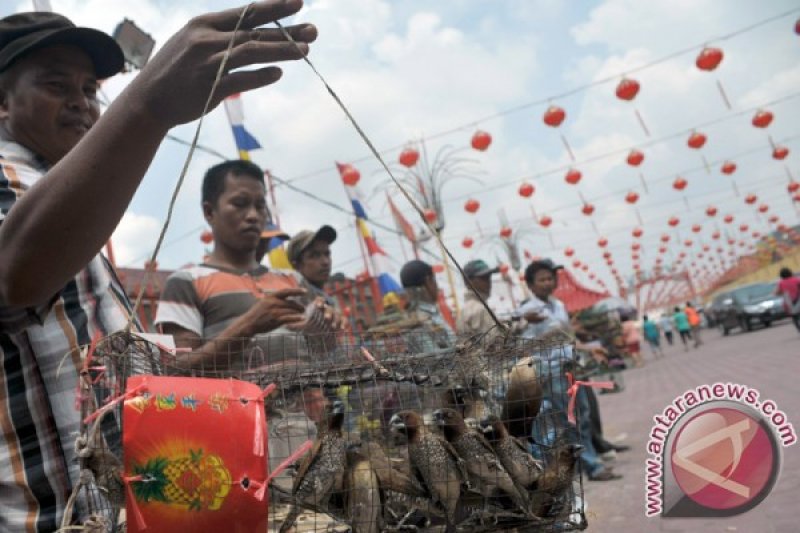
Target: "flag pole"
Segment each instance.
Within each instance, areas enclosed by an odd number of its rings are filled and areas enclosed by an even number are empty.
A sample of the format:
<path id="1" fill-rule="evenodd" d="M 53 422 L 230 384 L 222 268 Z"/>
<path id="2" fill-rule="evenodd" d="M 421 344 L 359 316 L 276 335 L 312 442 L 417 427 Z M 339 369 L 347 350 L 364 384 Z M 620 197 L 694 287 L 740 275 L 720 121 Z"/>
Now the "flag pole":
<path id="1" fill-rule="evenodd" d="M 453 275 L 449 265 L 448 257 L 445 250 L 441 239 L 437 237 L 436 241 L 440 250 L 440 253 L 442 257 L 443 264 L 447 277 L 454 308 L 455 309 L 456 317 L 460 317 L 460 306 L 457 297 L 456 289 Z"/>

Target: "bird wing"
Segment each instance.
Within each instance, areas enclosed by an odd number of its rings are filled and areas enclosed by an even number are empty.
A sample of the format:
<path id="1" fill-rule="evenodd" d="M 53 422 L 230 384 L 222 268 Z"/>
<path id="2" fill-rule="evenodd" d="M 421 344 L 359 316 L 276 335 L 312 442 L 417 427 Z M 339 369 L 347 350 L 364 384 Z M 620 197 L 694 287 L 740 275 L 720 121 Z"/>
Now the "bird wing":
<path id="1" fill-rule="evenodd" d="M 296 493 L 306 475 L 313 463 L 315 463 L 320 454 L 322 443 L 322 437 L 319 437 L 314 444 L 310 453 L 306 455 L 300 465 L 294 480 L 292 492 Z"/>

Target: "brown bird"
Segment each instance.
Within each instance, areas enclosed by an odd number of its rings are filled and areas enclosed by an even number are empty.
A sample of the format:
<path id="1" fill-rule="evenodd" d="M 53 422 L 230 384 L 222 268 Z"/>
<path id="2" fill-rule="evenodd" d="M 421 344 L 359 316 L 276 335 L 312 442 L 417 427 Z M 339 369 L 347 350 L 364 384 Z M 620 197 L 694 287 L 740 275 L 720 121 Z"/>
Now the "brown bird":
<path id="1" fill-rule="evenodd" d="M 414 411 L 407 410 L 396 413 L 390 420 L 390 426 L 393 432 L 405 435 L 407 440 L 409 459 L 413 474 L 428 492 L 434 501 L 445 510 L 448 531 L 455 531 L 455 520 L 462 487 L 466 480 L 461 460 L 451 445 L 440 436 L 428 431 L 425 427 L 422 417 Z"/>
<path id="2" fill-rule="evenodd" d="M 359 444 L 351 444 L 346 450 L 347 466 L 347 471 L 344 481 L 345 511 L 351 527 L 352 533 L 378 533 L 381 529 L 381 511 L 383 507 L 383 500 L 378 475 L 372 464 L 370 459 Z"/>
<path id="3" fill-rule="evenodd" d="M 517 487 L 508 472 L 500 462 L 491 446 L 480 433 L 467 427 L 464 420 L 458 412 L 452 409 L 437 409 L 433 415 L 436 423 L 441 429 L 446 440 L 451 444 L 460 457 L 464 460 L 470 483 L 486 498 L 495 498 L 499 496 L 508 496 L 516 506 L 528 513 L 530 503 L 526 492 Z"/>
<path id="4" fill-rule="evenodd" d="M 288 515 L 280 527 L 280 532 L 284 533 L 291 528 L 300 512 L 298 503 L 307 505 L 315 509 L 325 509 L 332 495 L 342 490 L 346 464 L 346 441 L 342 434 L 345 411 L 345 405 L 338 399 L 326 404 L 325 415 L 321 421 L 317 438 L 311 451 L 303 460 L 294 481 L 292 492 L 293 498 Z"/>
<path id="5" fill-rule="evenodd" d="M 492 446 L 498 458 L 517 485 L 528 491 L 532 490 L 541 476 L 543 471 L 542 463 L 533 457 L 522 441 L 510 435 L 502 421 L 493 414 L 481 421 L 481 427 L 487 439 Z"/>
<path id="6" fill-rule="evenodd" d="M 540 409 L 542 401 L 542 390 L 532 358 L 526 357 L 518 362 L 510 371 L 508 387 L 502 406 L 501 418 L 512 436 L 526 440 L 530 439 L 534 420 Z"/>
<path id="7" fill-rule="evenodd" d="M 568 514 L 571 509 L 569 497 L 575 470 L 575 466 L 583 449 L 581 445 L 567 442 L 558 439 L 545 458 L 545 465 L 532 496 L 532 510 L 539 517 L 559 517 Z"/>

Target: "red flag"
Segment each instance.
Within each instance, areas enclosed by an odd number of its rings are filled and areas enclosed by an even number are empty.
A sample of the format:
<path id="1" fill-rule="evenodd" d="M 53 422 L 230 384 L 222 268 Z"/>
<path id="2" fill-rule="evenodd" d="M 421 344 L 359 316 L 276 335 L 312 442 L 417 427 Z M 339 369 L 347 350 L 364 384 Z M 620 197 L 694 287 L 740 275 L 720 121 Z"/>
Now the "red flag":
<path id="1" fill-rule="evenodd" d="M 416 241 L 414 228 L 402 214 L 396 206 L 387 192 L 387 200 L 395 222 L 398 228 L 413 245 Z"/>

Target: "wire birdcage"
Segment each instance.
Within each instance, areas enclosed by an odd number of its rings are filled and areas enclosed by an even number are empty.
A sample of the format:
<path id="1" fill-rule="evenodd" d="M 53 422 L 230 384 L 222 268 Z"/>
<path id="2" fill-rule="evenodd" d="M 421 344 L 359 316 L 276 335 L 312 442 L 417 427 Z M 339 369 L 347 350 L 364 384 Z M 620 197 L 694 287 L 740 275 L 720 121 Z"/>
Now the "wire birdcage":
<path id="1" fill-rule="evenodd" d="M 233 393 L 224 401 L 254 401 L 263 414 L 269 475 L 252 470 L 243 478 L 235 475 L 224 482 L 258 499 L 249 504 L 268 506 L 268 531 L 484 531 L 520 529 L 526 531 L 565 531 L 585 528 L 578 440 L 574 426 L 566 422 L 569 395 L 563 374 L 575 364 L 568 339 L 525 340 L 493 333 L 474 338 L 445 339 L 428 331 L 411 329 L 355 337 L 311 337 L 298 334 L 270 334 L 250 339 L 214 341 L 203 349 L 174 350 L 131 334 L 116 334 L 96 344 L 88 367 L 86 385 L 94 401 L 84 401 L 83 444 L 93 436 L 95 444 L 81 467 L 93 474 L 80 486 L 82 517 L 101 517 L 106 531 L 127 520 L 129 530 L 141 530 L 145 517 L 149 531 L 159 530 L 149 510 L 171 505 L 173 516 L 181 509 L 195 519 L 229 494 L 224 486 L 210 497 L 195 497 L 213 475 L 206 473 L 214 442 L 199 446 L 200 437 L 181 435 L 195 445 L 158 462 L 131 462 L 129 445 L 134 431 L 130 412 L 180 413 L 188 396 L 198 403 L 206 401 L 184 392 L 173 397 L 151 394 L 137 374 L 243 384 L 257 393 Z M 158 444 L 176 427 L 144 426 L 142 421 L 135 428 Z M 245 424 L 236 430 L 251 436 L 237 444 L 247 456 L 260 422 L 256 413 L 254 425 Z M 220 424 L 216 440 L 238 439 Z M 225 513 L 224 505 L 213 512 Z"/>

